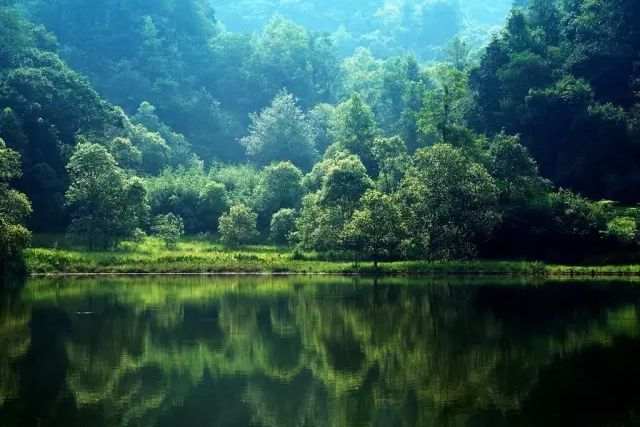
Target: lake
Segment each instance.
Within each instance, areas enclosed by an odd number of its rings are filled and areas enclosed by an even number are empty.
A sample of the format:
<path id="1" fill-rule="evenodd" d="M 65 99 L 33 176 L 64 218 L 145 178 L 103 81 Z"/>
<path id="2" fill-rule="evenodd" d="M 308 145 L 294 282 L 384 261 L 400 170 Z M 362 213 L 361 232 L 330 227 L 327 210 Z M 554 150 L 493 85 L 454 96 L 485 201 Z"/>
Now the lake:
<path id="1" fill-rule="evenodd" d="M 365 279 L 335 277 L 191 277 L 91 278 L 44 278 L 6 284 L 0 295 L 0 426 L 13 426 L 525 426 L 640 426 L 640 283 L 592 281 L 531 282 L 524 279 L 401 278 Z"/>

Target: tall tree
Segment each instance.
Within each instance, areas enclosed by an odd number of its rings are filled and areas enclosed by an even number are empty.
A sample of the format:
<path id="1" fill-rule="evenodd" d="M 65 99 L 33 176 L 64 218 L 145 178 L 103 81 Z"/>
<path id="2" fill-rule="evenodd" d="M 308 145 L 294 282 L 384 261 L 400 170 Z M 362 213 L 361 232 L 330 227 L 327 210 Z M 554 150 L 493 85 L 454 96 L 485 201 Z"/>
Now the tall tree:
<path id="1" fill-rule="evenodd" d="M 31 234 L 24 225 L 27 218 L 31 212 L 31 206 L 26 196 L 10 187 L 9 182 L 20 175 L 20 158 L 17 152 L 6 147 L 4 141 L 0 138 L 0 271 L 6 274 L 10 270 L 12 262 L 20 255 L 20 251 L 28 245 L 31 238 Z"/>
<path id="2" fill-rule="evenodd" d="M 147 195 L 145 187 L 138 178 L 128 178 L 108 151 L 102 146 L 87 142 L 81 142 L 76 148 L 67 166 L 71 181 L 66 197 L 67 204 L 71 211 L 72 219 L 71 230 L 82 240 L 87 242 L 91 250 L 98 248 L 106 249 L 114 247 L 121 240 L 132 236 L 135 229 L 142 226 L 148 214 Z"/>
<path id="3" fill-rule="evenodd" d="M 363 100 L 359 94 L 354 93 L 349 100 L 342 104 L 338 107 L 335 116 L 335 136 L 336 144 L 339 148 L 347 151 L 359 157 L 362 162 L 371 176 L 377 176 L 378 170 L 373 150 L 375 138 L 380 134 L 372 110 Z"/>
<path id="4" fill-rule="evenodd" d="M 261 165 L 267 165 L 273 162 L 284 161 L 289 161 L 304 170 L 310 170 L 316 157 L 315 145 L 312 130 L 304 114 L 297 104 L 292 94 L 283 91 L 275 97 L 270 106 L 266 108 L 259 113 L 252 115 L 249 133 L 246 137 L 242 138 L 241 143 L 245 146 L 248 156 Z"/>

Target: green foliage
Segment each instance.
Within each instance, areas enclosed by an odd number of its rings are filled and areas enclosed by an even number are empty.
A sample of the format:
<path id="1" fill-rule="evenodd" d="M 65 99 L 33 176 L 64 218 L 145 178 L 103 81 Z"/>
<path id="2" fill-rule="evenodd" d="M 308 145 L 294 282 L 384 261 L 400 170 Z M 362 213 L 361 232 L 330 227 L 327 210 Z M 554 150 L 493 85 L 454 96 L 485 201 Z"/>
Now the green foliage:
<path id="1" fill-rule="evenodd" d="M 511 134 L 521 134 L 523 141 L 539 164 L 542 175 L 550 179 L 558 186 L 572 189 L 592 198 L 603 198 L 634 204 L 640 199 L 638 191 L 639 150 L 634 130 L 634 106 L 637 102 L 638 78 L 635 53 L 640 47 L 638 34 L 640 13 L 634 2 L 609 0 L 555 2 L 548 0 L 534 0 L 525 9 L 513 11 L 503 32 L 491 42 L 481 59 L 479 66 L 471 72 L 470 81 L 478 107 L 472 119 L 478 129 L 494 134 L 504 130 Z"/>
<path id="2" fill-rule="evenodd" d="M 240 204 L 231 206 L 229 212 L 222 215 L 219 220 L 219 232 L 221 236 L 221 240 L 226 244 L 235 247 L 252 242 L 256 238 L 258 234 L 256 226 L 257 220 L 257 214 L 245 205 Z"/>
<path id="3" fill-rule="evenodd" d="M 311 169 L 316 155 L 315 148 L 314 136 L 305 116 L 298 106 L 292 95 L 282 91 L 273 101 L 271 105 L 256 115 L 252 115 L 252 122 L 249 129 L 249 134 L 240 141 L 246 148 L 248 156 L 253 159 L 260 165 L 265 165 L 279 161 L 290 161 L 297 166 L 306 170 Z"/>
<path id="4" fill-rule="evenodd" d="M 255 206 L 262 223 L 269 221 L 274 214 L 282 209 L 290 208 L 295 209 L 299 208 L 304 192 L 302 184 L 303 176 L 302 172 L 290 162 L 284 162 L 273 164 L 264 168 L 260 175 L 260 180 L 255 190 Z"/>
<path id="5" fill-rule="evenodd" d="M 354 93 L 349 100 L 339 106 L 335 113 L 335 140 L 338 148 L 349 152 L 359 157 L 362 162 L 372 176 L 376 176 L 378 172 L 374 154 L 373 151 L 374 141 L 379 132 L 373 113 L 370 108 L 357 93 Z"/>
<path id="6" fill-rule="evenodd" d="M 260 180 L 260 172 L 250 165 L 240 165 L 216 163 L 212 165 L 209 174 L 209 178 L 224 185 L 229 197 L 230 204 L 238 204 L 253 205 L 255 192 Z"/>
<path id="7" fill-rule="evenodd" d="M 358 157 L 352 155 L 335 161 L 329 169 L 323 179 L 323 183 L 320 193 L 321 200 L 324 204 L 338 206 L 342 207 L 348 210 L 353 209 L 361 197 L 367 190 L 373 186 L 373 183 L 367 174 L 365 167 Z"/>
<path id="8" fill-rule="evenodd" d="M 202 165 L 196 163 L 188 169 L 180 168 L 174 170 L 168 169 L 164 170 L 160 176 L 147 178 L 146 181 L 149 193 L 149 202 L 152 214 L 157 215 L 171 213 L 182 218 L 185 223 L 186 232 L 192 234 L 198 232 L 214 232 L 217 228 L 217 221 L 220 215 L 228 209 L 230 203 L 228 195 L 224 185 L 213 180 L 205 172 Z"/>
<path id="9" fill-rule="evenodd" d="M 410 238 L 409 244 L 414 256 L 430 258 L 447 259 L 474 256 L 477 252 L 477 244 L 490 236 L 500 219 L 500 213 L 497 208 L 497 189 L 494 180 L 483 166 L 470 160 L 462 151 L 447 144 L 438 144 L 432 147 L 418 150 L 415 157 L 415 166 L 401 183 L 398 196 L 402 207 Z"/>
<path id="10" fill-rule="evenodd" d="M 377 262 L 399 254 L 399 249 L 406 236 L 406 230 L 404 226 L 400 208 L 393 197 L 374 190 L 369 190 L 362 198 L 360 207 L 356 210 L 344 229 L 345 239 L 350 247 L 362 252 L 372 259 L 377 267 Z"/>
<path id="11" fill-rule="evenodd" d="M 3 178 L 6 203 L 17 206 L 15 225 L 24 225 L 29 197 L 35 209 L 29 226 L 36 230 L 61 230 L 69 226 L 93 247 L 111 247 L 140 229 L 148 230 L 146 199 L 153 215 L 181 217 L 186 234 L 219 231 L 234 246 L 268 234 L 281 243 L 291 236 L 305 249 L 324 252 L 327 259 L 343 257 L 349 247 L 375 260 L 397 256 L 450 259 L 476 256 L 526 256 L 550 253 L 595 253 L 629 247 L 632 232 L 626 213 L 614 212 L 607 203 L 588 200 L 605 198 L 631 206 L 640 200 L 640 109 L 636 51 L 640 49 L 638 9 L 629 1 L 604 0 L 555 2 L 551 0 L 522 1 L 484 49 L 472 50 L 486 40 L 487 28 L 470 28 L 471 16 L 489 12 L 484 3 L 443 0 L 380 0 L 358 5 L 328 1 L 321 13 L 334 17 L 350 11 L 349 22 L 331 34 L 263 13 L 273 6 L 235 2 L 244 17 L 266 24 L 262 31 L 229 33 L 234 23 L 217 23 L 208 1 L 148 2 L 28 0 L 17 5 L 42 27 L 31 23 L 8 3 L 0 6 L 0 138 L 21 156 L 22 175 Z M 318 4 L 305 0 L 296 8 L 302 18 Z M 403 221 L 390 221 L 399 210 Z M 507 7 L 507 0 L 500 0 L 497 9 Z M 424 57 L 443 61 L 422 63 Z M 228 11 L 223 0 L 215 6 Z"/>
<path id="12" fill-rule="evenodd" d="M 181 217 L 171 214 L 157 215 L 153 221 L 152 230 L 154 235 L 162 239 L 165 243 L 167 248 L 175 248 L 180 239 L 184 234 L 184 223 Z"/>
<path id="13" fill-rule="evenodd" d="M 87 241 L 90 249 L 114 247 L 121 240 L 132 236 L 134 231 L 144 223 L 148 214 L 147 191 L 139 178 L 128 178 L 122 169 L 118 167 L 115 160 L 103 146 L 83 141 L 76 148 L 67 166 L 71 180 L 66 196 L 66 202 L 71 212 L 72 220 L 71 231 L 81 239 Z"/>
<path id="14" fill-rule="evenodd" d="M 323 251 L 344 249 L 344 236 L 343 229 L 351 214 L 346 208 L 340 205 L 327 205 L 322 202 L 322 192 L 310 193 L 303 199 L 302 206 L 299 217 L 296 222 L 296 230 L 292 237 L 303 249 L 312 250 Z"/>
<path id="15" fill-rule="evenodd" d="M 6 274 L 10 267 L 10 263 L 20 256 L 21 250 L 28 246 L 31 240 L 31 234 L 24 225 L 27 218 L 31 213 L 31 206 L 27 197 L 9 186 L 9 181 L 21 175 L 19 153 L 7 148 L 4 141 L 0 138 L 0 269 Z"/>
<path id="16" fill-rule="evenodd" d="M 333 141 L 333 128 L 335 121 L 334 117 L 335 113 L 335 107 L 329 104 L 323 103 L 315 106 L 308 112 L 307 117 L 315 142 L 316 150 L 322 156 Z"/>
<path id="17" fill-rule="evenodd" d="M 608 236 L 623 242 L 631 242 L 636 240 L 638 236 L 637 224 L 635 218 L 625 217 L 616 217 L 607 223 L 607 227 L 606 231 Z"/>
<path id="18" fill-rule="evenodd" d="M 602 204 L 592 202 L 587 199 L 568 190 L 562 189 L 549 195 L 549 202 L 552 224 L 552 228 L 555 233 L 572 238 L 587 238 L 596 236 L 604 229 L 605 215 Z"/>
<path id="19" fill-rule="evenodd" d="M 438 142 L 456 143 L 451 138 L 454 131 L 465 126 L 465 119 L 472 106 L 472 99 L 468 89 L 468 83 L 466 73 L 455 68 L 443 65 L 438 65 L 432 71 L 432 87 L 426 90 L 423 102 L 423 107 L 418 117 L 419 129 L 425 134 L 435 135 Z"/>
<path id="20" fill-rule="evenodd" d="M 297 216 L 296 211 L 292 209 L 281 209 L 272 216 L 270 224 L 270 240 L 275 243 L 282 244 L 289 242 L 295 229 L 295 225 Z"/>
<path id="21" fill-rule="evenodd" d="M 388 138 L 379 137 L 375 139 L 373 150 L 378 166 L 379 174 L 378 178 L 379 186 L 384 192 L 390 193 L 396 190 L 398 185 L 401 181 L 411 161 L 407 152 L 407 148 L 403 140 L 399 136 Z"/>

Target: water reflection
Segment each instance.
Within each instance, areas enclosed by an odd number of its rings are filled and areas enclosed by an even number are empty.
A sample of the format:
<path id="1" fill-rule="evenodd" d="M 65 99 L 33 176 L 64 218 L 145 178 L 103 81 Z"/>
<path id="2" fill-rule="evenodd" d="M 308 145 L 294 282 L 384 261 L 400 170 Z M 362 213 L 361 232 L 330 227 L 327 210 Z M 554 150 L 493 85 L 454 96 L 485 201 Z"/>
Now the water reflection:
<path id="1" fill-rule="evenodd" d="M 463 426 L 637 425 L 640 406 L 639 328 L 640 286 L 632 283 L 573 282 L 525 284 L 521 280 L 401 279 L 370 280 L 342 278 L 311 278 L 227 277 L 223 278 L 181 278 L 35 279 L 0 292 L 0 425 L 121 426 Z"/>

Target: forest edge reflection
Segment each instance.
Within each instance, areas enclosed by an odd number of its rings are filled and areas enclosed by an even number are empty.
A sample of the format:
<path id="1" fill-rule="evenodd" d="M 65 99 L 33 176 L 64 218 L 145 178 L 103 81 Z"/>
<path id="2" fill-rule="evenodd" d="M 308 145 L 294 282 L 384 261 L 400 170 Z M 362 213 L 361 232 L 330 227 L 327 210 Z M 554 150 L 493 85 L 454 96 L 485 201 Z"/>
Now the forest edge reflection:
<path id="1" fill-rule="evenodd" d="M 640 353 L 637 341 L 640 287 L 633 282 L 536 282 L 515 278 L 370 279 L 335 277 L 229 277 L 209 278 L 37 278 L 5 289 L 0 300 L 0 340 L 7 345 L 0 347 L 0 425 L 30 425 L 35 418 L 45 425 L 271 425 L 565 425 L 577 411 L 582 425 L 618 425 L 631 422 L 640 397 L 634 386 L 640 377 L 633 365 Z"/>

